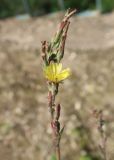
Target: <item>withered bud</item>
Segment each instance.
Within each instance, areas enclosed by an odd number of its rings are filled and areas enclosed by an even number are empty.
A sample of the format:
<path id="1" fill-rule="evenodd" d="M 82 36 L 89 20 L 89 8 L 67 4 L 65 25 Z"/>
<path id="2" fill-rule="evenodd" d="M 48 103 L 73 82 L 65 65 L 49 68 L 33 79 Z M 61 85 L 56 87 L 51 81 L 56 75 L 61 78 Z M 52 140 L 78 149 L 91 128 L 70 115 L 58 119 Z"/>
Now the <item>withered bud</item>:
<path id="1" fill-rule="evenodd" d="M 56 120 L 59 120 L 61 108 L 61 105 L 59 103 L 56 107 Z"/>
<path id="2" fill-rule="evenodd" d="M 41 44 L 42 42 L 42 51 L 41 55 L 43 60 L 45 60 L 46 56 L 46 41 L 42 41 Z"/>
<path id="3" fill-rule="evenodd" d="M 42 41 L 41 44 L 42 42 L 42 52 L 45 52 L 46 46 L 46 41 Z"/>

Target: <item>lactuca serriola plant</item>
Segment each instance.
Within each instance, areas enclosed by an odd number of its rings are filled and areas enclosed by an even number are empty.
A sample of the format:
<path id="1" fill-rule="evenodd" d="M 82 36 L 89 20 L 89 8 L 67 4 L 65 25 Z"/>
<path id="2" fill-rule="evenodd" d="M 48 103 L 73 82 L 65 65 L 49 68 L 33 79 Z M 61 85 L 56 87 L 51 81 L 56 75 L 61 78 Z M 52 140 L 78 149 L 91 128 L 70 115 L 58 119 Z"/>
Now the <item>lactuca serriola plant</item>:
<path id="1" fill-rule="evenodd" d="M 41 54 L 43 61 L 43 69 L 44 77 L 46 78 L 48 87 L 48 105 L 51 117 L 51 125 L 53 136 L 53 142 L 56 154 L 56 159 L 59 160 L 61 159 L 60 148 L 60 143 L 62 132 L 63 134 L 64 127 L 65 126 L 61 127 L 59 119 L 60 117 L 61 108 L 61 104 L 56 104 L 55 101 L 56 95 L 58 94 L 58 90 L 60 83 L 70 76 L 71 74 L 70 68 L 62 69 L 62 65 L 61 61 L 64 55 L 64 51 L 67 34 L 70 22 L 69 20 L 72 15 L 75 14 L 76 10 L 74 9 L 75 10 L 68 9 L 61 23 L 60 24 L 58 29 L 55 35 L 52 39 L 50 43 L 49 43 L 45 41 L 42 42 L 42 54 Z"/>

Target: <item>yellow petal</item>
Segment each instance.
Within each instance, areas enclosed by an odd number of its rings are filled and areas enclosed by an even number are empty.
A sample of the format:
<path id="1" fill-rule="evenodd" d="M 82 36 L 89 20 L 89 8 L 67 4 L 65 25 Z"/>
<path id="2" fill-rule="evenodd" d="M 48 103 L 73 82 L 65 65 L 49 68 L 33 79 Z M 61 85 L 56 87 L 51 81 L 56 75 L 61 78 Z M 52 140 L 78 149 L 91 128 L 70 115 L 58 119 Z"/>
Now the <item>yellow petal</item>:
<path id="1" fill-rule="evenodd" d="M 54 63 L 52 63 L 54 62 L 50 63 L 50 73 L 55 74 L 55 68 L 56 68 Z"/>
<path id="2" fill-rule="evenodd" d="M 57 76 L 57 81 L 61 81 L 67 78 L 71 75 L 71 72 L 69 68 L 68 68 L 64 70 L 59 74 Z"/>
<path id="3" fill-rule="evenodd" d="M 52 77 L 52 81 L 54 81 L 56 77 L 57 71 L 57 63 L 53 63 L 53 61 L 50 65 L 50 73 Z"/>
<path id="4" fill-rule="evenodd" d="M 59 74 L 61 72 L 62 68 L 62 63 L 60 63 L 55 66 L 57 66 L 56 73 Z"/>
<path id="5" fill-rule="evenodd" d="M 52 70 L 51 72 L 51 68 L 52 67 L 48 66 L 44 68 L 44 74 L 47 79 L 51 81 L 52 81 L 53 77 Z"/>
<path id="6" fill-rule="evenodd" d="M 55 75 L 60 73 L 62 69 L 62 64 L 60 63 L 53 63 L 53 61 L 50 65 L 50 69 L 53 73 Z"/>
<path id="7" fill-rule="evenodd" d="M 44 70 L 44 74 L 45 76 L 48 80 L 56 83 L 65 79 L 70 76 L 71 73 L 69 68 L 62 71 L 61 72 L 62 68 L 62 64 L 60 63 L 52 63 L 54 62 L 50 63 L 50 65 L 45 67 Z"/>

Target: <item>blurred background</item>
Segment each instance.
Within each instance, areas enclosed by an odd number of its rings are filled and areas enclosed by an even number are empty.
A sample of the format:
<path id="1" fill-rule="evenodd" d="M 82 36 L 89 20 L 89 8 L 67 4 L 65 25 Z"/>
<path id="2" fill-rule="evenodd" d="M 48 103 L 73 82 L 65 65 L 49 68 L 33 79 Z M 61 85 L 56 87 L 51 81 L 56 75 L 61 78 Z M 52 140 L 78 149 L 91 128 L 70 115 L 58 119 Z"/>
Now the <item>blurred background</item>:
<path id="1" fill-rule="evenodd" d="M 72 17 L 70 28 L 68 34 L 65 52 L 65 56 L 63 62 L 64 67 L 70 67 L 72 71 L 72 76 L 61 85 L 60 84 L 59 94 L 57 98 L 57 102 L 61 102 L 62 107 L 61 120 L 62 125 L 67 124 L 61 142 L 62 156 L 62 160 L 98 160 L 103 158 L 99 148 L 99 145 L 101 141 L 96 118 L 94 118 L 93 112 L 97 109 L 102 109 L 106 120 L 105 129 L 108 137 L 107 148 L 107 155 L 110 160 L 113 160 L 114 156 L 114 74 L 114 0 L 32 0 L 1 0 L 0 3 L 0 159 L 7 160 L 55 160 L 53 154 L 53 149 L 51 140 L 50 117 L 47 106 L 47 86 L 42 71 L 42 61 L 40 57 L 41 43 L 42 40 L 50 41 L 55 32 L 58 25 L 62 19 L 67 8 L 77 8 L 77 14 Z"/>
<path id="2" fill-rule="evenodd" d="M 112 0 L 80 0 L 82 1 L 74 0 L 12 0 L 11 2 L 8 0 L 1 0 L 0 7 L 0 18 L 5 18 L 21 14 L 23 14 L 27 13 L 31 15 L 32 16 L 38 16 L 57 11 L 66 9 L 70 7 L 71 8 L 77 8 L 78 12 L 80 12 L 84 10 L 91 9 L 99 9 L 104 13 L 112 11 L 114 7 L 114 1 Z"/>

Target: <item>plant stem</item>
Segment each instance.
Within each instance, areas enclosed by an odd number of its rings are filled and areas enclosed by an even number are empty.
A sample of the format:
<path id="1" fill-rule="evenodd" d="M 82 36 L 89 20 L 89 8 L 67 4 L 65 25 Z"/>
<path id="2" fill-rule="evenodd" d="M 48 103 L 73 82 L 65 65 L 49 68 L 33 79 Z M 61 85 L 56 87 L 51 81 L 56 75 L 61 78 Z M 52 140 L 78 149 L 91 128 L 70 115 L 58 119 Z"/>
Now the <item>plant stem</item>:
<path id="1" fill-rule="evenodd" d="M 52 91 L 48 93 L 50 94 L 48 96 L 49 100 L 49 105 L 51 116 L 51 123 L 53 135 L 53 143 L 55 150 L 56 160 L 61 160 L 60 147 L 60 128 L 59 128 L 60 126 L 59 117 L 55 117 L 55 113 L 57 105 L 56 107 L 55 103 L 55 99 L 58 91 L 58 85 L 56 85 L 52 84 Z"/>
<path id="2" fill-rule="evenodd" d="M 56 158 L 57 160 L 61 160 L 61 156 L 60 147 L 60 143 L 56 148 Z"/>

